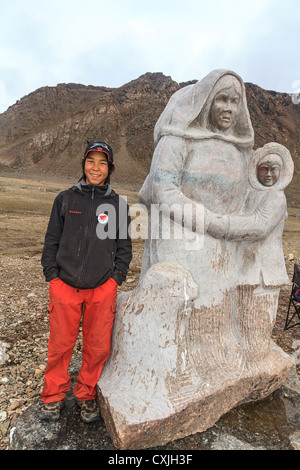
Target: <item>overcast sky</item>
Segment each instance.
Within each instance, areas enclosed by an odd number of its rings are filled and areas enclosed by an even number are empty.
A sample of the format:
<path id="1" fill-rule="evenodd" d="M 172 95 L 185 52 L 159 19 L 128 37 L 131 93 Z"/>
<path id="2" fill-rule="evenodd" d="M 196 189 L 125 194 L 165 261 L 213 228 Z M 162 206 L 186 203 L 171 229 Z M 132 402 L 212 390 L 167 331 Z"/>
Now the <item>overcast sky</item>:
<path id="1" fill-rule="evenodd" d="M 224 68 L 236 71 L 245 82 L 252 82 L 265 89 L 291 93 L 300 87 L 300 0 L 149 0 L 0 0 L 0 112 L 4 111 L 17 100 L 40 87 L 72 82 L 97 86 L 118 87 L 148 72 L 161 72 L 178 82 L 202 78 L 213 69 Z"/>

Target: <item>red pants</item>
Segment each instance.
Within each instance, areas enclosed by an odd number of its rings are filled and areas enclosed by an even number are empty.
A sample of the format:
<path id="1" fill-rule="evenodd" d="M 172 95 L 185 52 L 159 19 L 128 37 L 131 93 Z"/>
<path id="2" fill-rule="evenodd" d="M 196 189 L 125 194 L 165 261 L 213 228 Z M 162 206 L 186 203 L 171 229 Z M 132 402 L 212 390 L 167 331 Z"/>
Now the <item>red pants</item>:
<path id="1" fill-rule="evenodd" d="M 96 385 L 106 361 L 110 355 L 111 349 L 111 336 L 114 319 L 115 305 L 117 293 L 117 283 L 111 278 L 104 284 L 94 289 L 77 289 L 67 285 L 58 278 L 50 281 L 49 293 L 50 297 L 49 310 L 50 333 L 48 347 L 48 361 L 45 373 L 44 388 L 41 395 L 44 403 L 62 401 L 71 387 L 71 381 L 68 371 L 69 364 L 71 360 L 73 350 L 79 331 L 81 317 L 83 313 L 82 326 L 83 340 L 82 365 L 73 392 L 78 400 L 88 400 L 96 398 Z"/>

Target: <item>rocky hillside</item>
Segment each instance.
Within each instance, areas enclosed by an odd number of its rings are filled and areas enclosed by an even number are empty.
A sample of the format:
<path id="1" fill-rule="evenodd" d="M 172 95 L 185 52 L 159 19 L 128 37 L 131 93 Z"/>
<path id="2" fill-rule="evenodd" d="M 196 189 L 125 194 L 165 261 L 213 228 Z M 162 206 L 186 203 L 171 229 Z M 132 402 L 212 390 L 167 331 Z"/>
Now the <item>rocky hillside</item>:
<path id="1" fill-rule="evenodd" d="M 114 149 L 116 162 L 115 181 L 137 186 L 141 185 L 149 169 L 153 151 L 153 129 L 158 118 L 172 94 L 187 83 L 178 84 L 161 73 L 147 73 L 142 76 L 119 88 L 110 88 L 72 84 L 60 84 L 55 87 L 43 87 L 24 97 L 0 116 L 0 169 L 2 173 L 15 171 L 28 174 L 32 172 L 44 175 L 62 175 L 71 176 L 77 179 L 81 174 L 80 164 L 81 156 L 87 140 L 100 139 L 107 140 Z M 296 171 L 294 179 L 287 192 L 290 205 L 300 205 L 299 177 L 300 173 L 300 105 L 292 104 L 291 97 L 287 94 L 264 90 L 256 85 L 246 84 L 248 105 L 255 133 L 255 148 L 271 141 L 276 141 L 286 146 L 291 152 L 294 159 Z"/>

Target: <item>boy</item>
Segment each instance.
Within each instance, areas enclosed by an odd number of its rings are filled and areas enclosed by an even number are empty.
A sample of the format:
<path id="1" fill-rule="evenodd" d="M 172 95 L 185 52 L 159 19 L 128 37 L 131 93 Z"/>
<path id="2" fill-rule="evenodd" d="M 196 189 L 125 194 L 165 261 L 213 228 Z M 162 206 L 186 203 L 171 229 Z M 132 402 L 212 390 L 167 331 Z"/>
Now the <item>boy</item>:
<path id="1" fill-rule="evenodd" d="M 73 392 L 81 409 L 81 418 L 85 423 L 99 419 L 99 412 L 96 402 L 96 385 L 111 350 L 111 335 L 114 319 L 117 288 L 125 280 L 132 256 L 132 247 L 129 232 L 130 217 L 127 203 L 115 193 L 109 184 L 111 174 L 114 168 L 113 152 L 110 146 L 102 141 L 89 143 L 82 159 L 83 176 L 77 185 L 59 194 L 54 202 L 45 239 L 41 263 L 46 280 L 50 282 L 49 291 L 49 312 L 50 332 L 48 348 L 48 360 L 43 391 L 41 395 L 43 400 L 42 419 L 55 421 L 59 418 L 64 399 L 71 386 L 71 380 L 67 370 L 72 356 L 72 352 L 78 335 L 81 317 L 83 338 L 82 365 Z"/>

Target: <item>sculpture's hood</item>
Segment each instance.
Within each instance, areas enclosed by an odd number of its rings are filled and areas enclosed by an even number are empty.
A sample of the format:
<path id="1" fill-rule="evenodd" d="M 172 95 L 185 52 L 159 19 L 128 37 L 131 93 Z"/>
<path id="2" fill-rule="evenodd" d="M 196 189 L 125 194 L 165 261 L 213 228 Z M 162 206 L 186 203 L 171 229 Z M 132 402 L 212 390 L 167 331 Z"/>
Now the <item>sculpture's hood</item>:
<path id="1" fill-rule="evenodd" d="M 173 94 L 156 124 L 154 132 L 154 142 L 156 146 L 161 136 L 172 135 L 186 138 L 197 139 L 215 138 L 222 139 L 242 147 L 252 147 L 254 143 L 254 134 L 247 106 L 245 87 L 241 78 L 234 72 L 226 70 L 214 70 L 201 80 L 194 84 L 183 88 Z M 219 80 L 226 76 L 239 80 L 242 92 L 241 100 L 236 120 L 227 134 L 218 133 L 211 130 L 209 124 L 209 114 L 211 105 L 218 89 Z"/>

